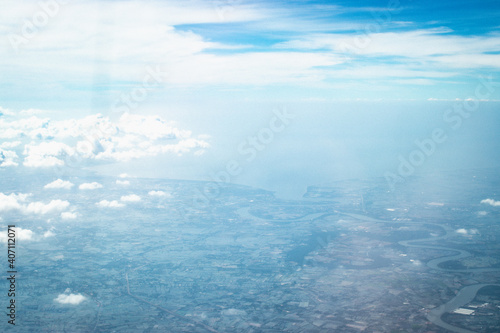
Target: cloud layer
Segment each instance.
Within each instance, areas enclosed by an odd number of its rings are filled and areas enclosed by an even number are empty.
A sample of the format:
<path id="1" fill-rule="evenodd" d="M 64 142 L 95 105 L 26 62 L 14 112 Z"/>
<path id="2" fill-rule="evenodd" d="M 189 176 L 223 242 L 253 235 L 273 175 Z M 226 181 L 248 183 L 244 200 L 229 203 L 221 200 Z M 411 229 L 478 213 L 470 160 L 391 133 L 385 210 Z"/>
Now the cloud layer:
<path id="1" fill-rule="evenodd" d="M 161 197 L 171 197 L 171 195 L 170 194 L 163 191 L 158 191 L 152 190 L 154 191 L 150 191 L 149 190 L 148 195 L 152 196 Z"/>
<path id="2" fill-rule="evenodd" d="M 177 128 L 174 123 L 155 116 L 142 116 L 125 113 L 115 123 L 108 118 L 98 114 L 79 119 L 60 120 L 56 121 L 35 116 L 26 119 L 12 120 L 0 119 L 0 139 L 8 140 L 2 146 L 10 148 L 0 150 L 0 166 L 17 166 L 21 161 L 20 155 L 24 157 L 22 164 L 28 167 L 47 167 L 62 166 L 67 164 L 89 162 L 115 161 L 124 162 L 132 159 L 169 153 L 179 155 L 193 151 L 197 153 L 202 152 L 210 146 L 205 140 L 192 137 L 190 131 Z M 59 180 L 52 184 L 48 184 L 46 188 L 68 188 L 71 183 L 63 183 Z M 24 145 L 20 144 L 21 140 L 28 142 Z M 15 152 L 14 147 L 23 147 Z"/>
<path id="3" fill-rule="evenodd" d="M 494 26 L 464 35 L 447 26 L 471 16 L 438 20 L 418 18 L 411 13 L 426 10 L 429 17 L 434 14 L 423 4 L 413 4 L 411 8 L 394 1 L 398 8 L 366 7 L 325 6 L 306 1 L 290 5 L 285 2 L 239 1 L 106 1 L 90 0 L 60 4 L 45 24 L 38 26 L 30 36 L 23 34 L 23 20 L 44 11 L 39 7 L 14 2 L 0 13 L 0 30 L 5 37 L 0 45 L 0 55 L 5 84 L 20 85 L 19 73 L 30 74 L 34 81 L 46 83 L 43 87 L 61 92 L 75 91 L 74 86 L 88 92 L 93 84 L 104 85 L 113 82 L 118 91 L 124 84 L 132 88 L 142 84 L 148 65 L 158 66 L 162 73 L 158 87 L 217 87 L 289 85 L 311 88 L 311 84 L 326 85 L 330 88 L 341 79 L 344 84 L 354 78 L 380 80 L 390 84 L 431 85 L 462 83 L 469 79 L 470 69 L 497 72 L 500 68 L 500 61 L 496 53 L 500 51 L 500 35 Z M 476 4 L 473 9 L 491 10 Z M 358 87 L 363 86 L 361 80 L 354 84 Z M 444 13 L 449 7 L 443 6 L 440 10 Z"/>

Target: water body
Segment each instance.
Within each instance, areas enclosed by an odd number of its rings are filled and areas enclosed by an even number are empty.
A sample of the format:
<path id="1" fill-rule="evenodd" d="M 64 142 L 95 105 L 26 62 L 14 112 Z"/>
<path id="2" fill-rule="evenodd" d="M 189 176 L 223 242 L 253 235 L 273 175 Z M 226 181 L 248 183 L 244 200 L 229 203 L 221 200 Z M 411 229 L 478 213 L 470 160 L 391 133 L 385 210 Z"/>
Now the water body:
<path id="1" fill-rule="evenodd" d="M 305 258 L 308 254 L 316 250 L 326 247 L 330 241 L 334 239 L 338 236 L 338 232 L 328 232 L 314 231 L 307 241 L 305 245 L 300 245 L 288 252 L 286 256 L 286 260 L 295 262 L 302 266 L 304 264 Z"/>
<path id="2" fill-rule="evenodd" d="M 485 287 L 490 286 L 496 286 L 500 287 L 500 285 L 494 284 L 477 284 L 462 288 L 455 297 L 448 302 L 438 307 L 433 309 L 427 314 L 427 318 L 432 322 L 437 325 L 448 330 L 459 333 L 475 333 L 474 331 L 451 325 L 443 321 L 441 318 L 444 313 L 451 312 L 467 304 L 473 300 L 476 296 L 479 290 Z"/>
<path id="3" fill-rule="evenodd" d="M 440 264 L 449 261 L 462 259 L 471 256 L 468 251 L 445 247 L 420 244 L 419 243 L 430 241 L 445 240 L 454 234 L 454 230 L 450 227 L 437 224 L 426 223 L 439 227 L 446 232 L 441 236 L 431 237 L 413 240 L 400 241 L 399 244 L 408 247 L 449 251 L 455 252 L 455 254 L 430 260 L 427 264 L 428 267 L 439 271 L 454 272 L 475 272 L 479 273 L 500 271 L 498 268 L 449 269 L 440 267 Z M 436 325 L 456 333 L 474 333 L 474 332 L 463 328 L 454 326 L 443 321 L 441 318 L 444 313 L 451 312 L 473 300 L 480 289 L 487 286 L 500 286 L 496 284 L 477 284 L 462 288 L 455 297 L 448 302 L 430 311 L 427 316 L 430 321 Z M 303 265 L 306 256 L 330 241 L 337 235 L 333 232 L 313 232 L 306 244 L 298 246 L 287 254 L 287 260 Z M 335 211 L 341 214 L 365 221 L 377 223 L 400 223 L 393 221 L 386 221 L 359 214 L 344 213 Z M 332 212 L 310 214 L 293 221 L 305 221 L 332 214 Z M 254 216 L 249 213 L 248 208 L 239 210 L 240 214 L 247 218 L 262 220 Z M 364 267 L 367 268 L 376 268 L 386 263 L 379 260 L 374 262 L 373 267 Z M 422 225 L 419 222 L 404 222 L 407 224 L 413 224 Z M 352 268 L 361 268 L 353 266 Z"/>
<path id="4" fill-rule="evenodd" d="M 446 256 L 430 260 L 427 264 L 428 267 L 436 270 L 450 272 L 466 272 L 471 273 L 496 272 L 500 271 L 498 268 L 483 268 L 461 269 L 449 269 L 440 267 L 440 264 L 448 261 L 466 258 L 472 256 L 468 251 L 445 247 L 417 244 L 421 242 L 443 240 L 450 237 L 455 231 L 449 227 L 437 224 L 431 224 L 442 228 L 445 232 L 444 236 L 426 238 L 414 240 L 403 241 L 397 242 L 401 245 L 408 247 L 432 249 L 447 251 L 452 251 L 458 254 Z M 448 302 L 432 310 L 428 313 L 427 318 L 433 323 L 441 327 L 457 333 L 475 333 L 473 331 L 451 325 L 443 321 L 441 318 L 444 313 L 451 312 L 460 307 L 472 301 L 475 297 L 478 291 L 484 287 L 491 286 L 500 286 L 496 284 L 476 284 L 462 288 L 455 297 Z M 397 223 L 392 221 L 384 221 L 362 215 L 345 213 L 344 214 L 364 221 L 384 223 Z M 410 224 L 421 224 L 417 222 L 404 222 Z"/>

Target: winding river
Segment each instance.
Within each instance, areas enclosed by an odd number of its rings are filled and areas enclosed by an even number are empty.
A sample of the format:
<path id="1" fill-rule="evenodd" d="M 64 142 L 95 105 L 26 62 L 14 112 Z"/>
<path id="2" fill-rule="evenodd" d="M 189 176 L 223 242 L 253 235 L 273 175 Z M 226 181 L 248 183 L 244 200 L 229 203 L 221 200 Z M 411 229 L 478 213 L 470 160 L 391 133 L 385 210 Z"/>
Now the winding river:
<path id="1" fill-rule="evenodd" d="M 438 266 L 444 262 L 462 259 L 472 256 L 468 251 L 445 247 L 420 244 L 419 243 L 430 241 L 444 240 L 455 234 L 454 230 L 448 226 L 432 223 L 426 223 L 425 224 L 440 227 L 445 233 L 441 236 L 431 237 L 413 240 L 401 241 L 397 242 L 402 246 L 455 252 L 456 254 L 445 256 L 430 260 L 427 264 L 429 268 L 440 271 L 451 272 L 481 273 L 488 272 L 500 272 L 500 268 L 482 268 L 460 269 L 449 269 Z M 473 300 L 476 296 L 479 290 L 488 286 L 496 286 L 500 287 L 500 284 L 476 284 L 467 286 L 461 289 L 454 298 L 444 304 L 429 311 L 427 315 L 427 319 L 436 325 L 453 332 L 460 333 L 476 333 L 473 331 L 451 325 L 443 321 L 441 318 L 443 314 L 451 312 L 465 305 Z M 331 215 L 338 214 L 349 216 L 356 219 L 369 222 L 380 223 L 401 224 L 401 222 L 380 220 L 364 215 L 334 211 L 334 213 L 313 213 L 297 219 L 277 220 L 271 220 L 274 222 L 289 222 L 310 221 Z M 250 214 L 249 207 L 242 208 L 237 211 L 241 217 L 261 222 L 270 222 L 270 220 L 260 218 Z M 417 222 L 405 221 L 404 224 L 422 225 Z"/>
<path id="2" fill-rule="evenodd" d="M 454 234 L 454 230 L 448 226 L 445 226 L 433 223 L 425 223 L 427 224 L 437 226 L 445 231 L 444 236 L 426 238 L 408 241 L 400 241 L 399 244 L 408 247 L 412 247 L 439 250 L 456 252 L 457 254 L 441 257 L 430 260 L 427 264 L 428 267 L 436 270 L 450 272 L 484 273 L 485 272 L 499 272 L 500 269 L 496 268 L 451 269 L 441 268 L 439 265 L 444 262 L 466 258 L 472 256 L 468 251 L 439 246 L 424 245 L 415 243 L 430 241 L 443 240 L 448 238 Z M 500 284 L 477 284 L 463 287 L 452 300 L 446 303 L 429 311 L 426 318 L 433 323 L 452 332 L 463 333 L 476 333 L 473 331 L 451 325 L 443 321 L 441 318 L 444 313 L 451 312 L 465 305 L 474 299 L 478 291 L 484 287 L 491 286 L 496 286 L 500 287 Z M 390 223 L 400 223 L 398 222 L 380 220 L 357 214 L 342 213 L 338 213 L 362 220 L 371 222 Z M 405 221 L 404 224 L 420 224 L 417 222 L 413 222 Z"/>
<path id="3" fill-rule="evenodd" d="M 482 273 L 485 272 L 500 272 L 500 269 L 493 268 L 449 269 L 440 267 L 440 264 L 449 261 L 470 257 L 472 255 L 468 251 L 440 246 L 418 244 L 423 242 L 443 240 L 448 238 L 455 234 L 454 230 L 448 226 L 445 226 L 433 223 L 424 223 L 427 225 L 432 225 L 443 229 L 444 233 L 442 236 L 431 237 L 413 240 L 399 241 L 398 243 L 403 246 L 408 247 L 438 250 L 450 252 L 455 252 L 455 254 L 441 257 L 431 260 L 426 264 L 430 268 L 438 271 L 451 272 Z M 461 289 L 454 298 L 438 307 L 431 309 L 427 314 L 427 319 L 438 326 L 453 332 L 460 333 L 476 333 L 473 331 L 452 325 L 443 321 L 441 318 L 443 314 L 451 312 L 471 302 L 476 296 L 479 290 L 488 286 L 495 286 L 500 287 L 500 284 L 477 284 L 467 286 Z M 358 214 L 339 212 L 339 211 L 308 214 L 302 217 L 293 219 L 269 220 L 252 215 L 249 211 L 251 207 L 246 207 L 236 210 L 239 216 L 246 219 L 252 220 L 258 223 L 271 223 L 308 222 L 328 216 L 340 214 L 354 218 L 358 220 L 376 223 L 397 224 L 405 224 L 422 225 L 421 223 L 408 221 L 401 222 L 380 220 L 367 216 Z M 206 324 L 190 318 L 186 317 L 175 312 L 153 303 L 132 293 L 130 289 L 128 271 L 125 275 L 127 291 L 126 293 L 138 301 L 148 304 L 160 310 L 168 313 L 193 325 L 211 332 L 219 332 Z M 131 271 L 137 270 L 139 267 Z"/>

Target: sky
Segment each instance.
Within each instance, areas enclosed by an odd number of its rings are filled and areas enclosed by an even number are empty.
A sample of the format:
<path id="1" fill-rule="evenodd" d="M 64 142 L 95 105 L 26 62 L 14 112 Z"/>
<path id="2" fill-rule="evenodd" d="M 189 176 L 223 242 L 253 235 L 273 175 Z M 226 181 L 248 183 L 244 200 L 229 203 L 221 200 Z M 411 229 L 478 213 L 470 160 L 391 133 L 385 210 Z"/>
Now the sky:
<path id="1" fill-rule="evenodd" d="M 233 0 L 201 1 L 65 1 L 59 0 L 21 1 L 1 0 L 0 27 L 0 115 L 2 167 L 48 168 L 72 163 L 109 172 L 119 169 L 141 170 L 143 175 L 188 179 L 222 179 L 229 174 L 230 181 L 272 187 L 272 182 L 286 182 L 303 177 L 303 184 L 347 177 L 402 175 L 397 170 L 403 158 L 417 157 L 415 140 L 433 139 L 433 129 L 444 129 L 447 138 L 433 151 L 416 170 L 470 163 L 471 155 L 477 163 L 470 166 L 497 166 L 495 126 L 498 119 L 500 52 L 499 3 L 495 1 L 255 1 Z"/>
<path id="2" fill-rule="evenodd" d="M 162 80 L 151 88 L 166 94 L 170 91 L 178 98 L 191 98 L 193 91 L 204 97 L 225 98 L 230 90 L 234 99 L 318 99 L 335 100 L 358 99 L 451 99 L 472 97 L 478 76 L 498 75 L 500 43 L 498 16 L 500 5 L 495 1 L 281 1 L 70 1 L 53 0 L 16 2 L 3 0 L 0 19 L 3 38 L 0 43 L 2 98 L 5 107 L 24 106 L 20 101 L 35 102 L 45 106 L 111 108 L 122 92 L 141 84 L 149 66 L 159 70 Z M 498 92 L 488 99 L 499 99 Z"/>

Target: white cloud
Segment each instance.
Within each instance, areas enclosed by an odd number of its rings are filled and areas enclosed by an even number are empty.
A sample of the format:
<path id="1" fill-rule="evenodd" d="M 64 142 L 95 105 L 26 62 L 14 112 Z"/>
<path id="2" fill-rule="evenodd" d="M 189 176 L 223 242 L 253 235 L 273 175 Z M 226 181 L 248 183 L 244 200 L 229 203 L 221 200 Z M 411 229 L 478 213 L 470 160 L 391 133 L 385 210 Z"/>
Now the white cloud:
<path id="1" fill-rule="evenodd" d="M 16 152 L 15 151 L 0 149 L 0 167 L 16 166 L 19 164 L 14 160 L 18 160 L 18 156 Z"/>
<path id="2" fill-rule="evenodd" d="M 51 156 L 28 156 L 23 164 L 28 167 L 46 167 L 61 166 L 65 165 L 63 161 L 55 157 Z"/>
<path id="3" fill-rule="evenodd" d="M 132 135 L 138 135 L 146 137 L 151 140 L 166 139 L 185 138 L 191 135 L 190 131 L 176 129 L 174 122 L 168 122 L 159 117 L 150 116 L 136 115 L 125 113 L 120 118 L 118 124 L 120 130 Z M 122 175 L 128 177 L 127 173 Z"/>
<path id="4" fill-rule="evenodd" d="M 30 109 L 23 110 L 18 113 L 21 115 L 25 115 L 23 116 L 30 115 L 35 115 L 45 113 L 45 111 L 43 110 L 30 108 Z"/>
<path id="5" fill-rule="evenodd" d="M 430 206 L 436 206 L 440 207 L 444 206 L 444 203 L 436 202 L 431 202 L 427 204 Z"/>
<path id="6" fill-rule="evenodd" d="M 65 144 L 60 142 L 51 141 L 49 142 L 42 142 L 39 144 L 32 143 L 25 146 L 24 153 L 26 157 L 23 164 L 28 167 L 45 167 L 62 166 L 65 164 L 64 159 L 67 156 L 71 156 L 75 154 L 74 149 L 69 146 Z"/>
<path id="7" fill-rule="evenodd" d="M 473 68 L 487 67 L 494 68 L 500 68 L 500 61 L 496 55 L 497 54 L 460 54 L 444 56 L 435 57 L 432 59 L 440 63 L 447 64 L 456 68 L 464 68 L 468 69 Z"/>
<path id="8" fill-rule="evenodd" d="M 127 202 L 136 202 L 141 201 L 141 197 L 137 195 L 133 194 L 129 195 L 123 196 L 119 199 L 122 201 Z"/>
<path id="9" fill-rule="evenodd" d="M 190 137 L 191 131 L 181 130 L 175 127 L 173 122 L 168 122 L 157 116 L 141 116 L 124 113 L 120 118 L 116 126 L 118 128 L 120 135 L 115 135 L 110 137 L 106 140 L 100 140 L 99 145 L 100 149 L 95 152 L 94 159 L 101 160 L 130 161 L 131 159 L 157 155 L 167 153 L 186 153 L 192 150 L 202 148 L 209 148 L 208 143 L 202 140 Z"/>
<path id="10" fill-rule="evenodd" d="M 5 212 L 13 210 L 17 210 L 22 208 L 22 206 L 19 201 L 25 201 L 22 199 L 26 199 L 26 197 L 22 197 L 22 196 L 14 194 L 7 195 L 2 193 L 0 193 L 0 212 Z"/>
<path id="11" fill-rule="evenodd" d="M 72 212 L 62 212 L 61 214 L 61 218 L 64 220 L 76 219 L 78 215 L 76 213 Z"/>
<path id="12" fill-rule="evenodd" d="M 32 64 L 38 64 L 37 71 L 51 83 L 45 86 L 63 90 L 72 84 L 90 87 L 96 78 L 96 61 L 106 71 L 103 76 L 109 82 L 139 82 L 143 81 L 144 63 L 158 64 L 169 75 L 164 75 L 162 85 L 194 86 L 212 84 L 240 85 L 293 84 L 308 85 L 312 82 L 320 82 L 338 78 L 337 70 L 325 70 L 321 67 L 333 67 L 344 62 L 344 53 L 370 68 L 377 64 L 389 64 L 385 68 L 390 69 L 393 61 L 398 62 L 415 76 L 395 83 L 430 84 L 438 81 L 434 75 L 441 72 L 450 75 L 470 74 L 462 68 L 494 67 L 500 69 L 500 61 L 496 53 L 500 50 L 500 35 L 496 32 L 462 36 L 448 28 L 418 29 L 416 23 L 388 19 L 390 24 L 378 24 L 376 19 L 367 26 L 375 26 L 375 33 L 363 34 L 366 22 L 341 15 L 329 21 L 323 14 L 327 11 L 338 14 L 368 12 L 368 8 L 332 6 L 323 7 L 313 4 L 298 7 L 305 12 L 301 14 L 287 4 L 282 5 L 272 2 L 222 1 L 106 1 L 89 0 L 60 5 L 65 14 L 53 18 L 25 44 L 19 45 L 17 54 L 7 40 L 15 34 L 21 35 L 22 22 L 35 8 L 13 2 L 5 11 L 0 12 L 1 30 L 5 36 L 0 53 L 4 63 L 5 76 L 16 82 L 14 73 L 34 73 Z M 261 44 L 244 46 L 237 44 L 238 38 L 230 38 L 226 35 L 213 36 L 211 27 L 206 30 L 210 37 L 233 42 L 217 43 L 203 36 L 203 28 L 191 32 L 185 24 L 218 23 L 233 35 L 241 31 L 258 41 L 269 34 L 279 36 L 283 41 L 270 50 Z M 369 72 L 353 68 L 356 75 L 369 74 L 373 77 L 387 77 L 383 70 Z M 118 155 L 102 154 L 103 158 L 129 158 L 134 155 L 128 150 Z M 343 76 L 349 77 L 350 65 L 341 67 Z M 18 135 L 15 130 L 0 132 L 7 137 Z M 58 162 L 50 159 L 37 164 L 45 165 Z M 245 22 L 245 26 L 226 25 L 232 22 Z M 133 136 L 122 140 L 123 145 L 132 142 Z M 85 141 L 81 141 L 76 150 L 84 150 Z M 369 8 L 374 13 L 390 10 Z M 238 52 L 217 52 L 237 48 Z M 338 31 L 335 33 L 316 33 L 319 31 Z M 153 130 L 150 137 L 157 137 L 158 132 Z M 400 68 L 400 75 L 408 75 Z"/>
<path id="13" fill-rule="evenodd" d="M 7 195 L 3 193 L 0 193 L 0 212 L 5 212 L 13 210 L 24 210 L 26 205 L 22 204 L 25 202 L 27 198 L 31 196 L 33 194 L 21 194 L 23 193 L 15 194 L 14 193 Z"/>
<path id="14" fill-rule="evenodd" d="M 55 299 L 53 300 L 61 304 L 66 304 L 77 305 L 86 300 L 86 297 L 80 294 L 74 294 L 70 293 L 72 294 L 61 294 Z"/>
<path id="15" fill-rule="evenodd" d="M 469 235 L 475 235 L 479 234 L 479 230 L 477 229 L 469 229 L 469 230 L 462 228 L 455 230 L 456 233 L 466 236 Z"/>
<path id="16" fill-rule="evenodd" d="M 3 149 L 14 148 L 22 144 L 22 142 L 20 141 L 16 141 L 10 142 L 12 141 L 7 141 L 0 144 L 0 149 Z"/>
<path id="17" fill-rule="evenodd" d="M 75 185 L 69 181 L 64 181 L 60 179 L 58 179 L 44 186 L 45 189 L 70 189 Z"/>
<path id="18" fill-rule="evenodd" d="M 481 204 L 488 204 L 495 207 L 500 206 L 500 201 L 496 201 L 492 199 L 485 199 L 481 201 Z"/>
<path id="19" fill-rule="evenodd" d="M 32 240 L 33 234 L 33 232 L 32 231 L 28 229 L 16 228 L 17 230 L 16 234 L 16 238 L 20 240 L 20 241 L 27 240 Z"/>
<path id="20" fill-rule="evenodd" d="M 41 214 L 41 215 L 54 213 L 59 212 L 65 209 L 70 205 L 68 201 L 59 200 L 52 200 L 47 204 L 40 202 L 33 202 L 26 204 L 26 199 L 32 194 L 13 194 L 7 195 L 0 192 L 0 212 L 5 212 L 14 210 L 18 210 L 25 214 Z"/>
<path id="21" fill-rule="evenodd" d="M 187 2 L 169 1 L 139 3 L 135 2 L 110 2 L 86 1 L 84 2 L 74 2 L 61 6 L 65 14 L 51 20 L 49 25 L 43 27 L 43 34 L 37 34 L 37 38 L 24 45 L 19 45 L 19 50 L 28 50 L 39 55 L 41 50 L 59 47 L 62 53 L 69 55 L 80 54 L 83 58 L 98 57 L 100 61 L 108 61 L 124 59 L 137 59 L 149 54 L 148 59 L 152 62 L 157 62 L 159 55 L 178 56 L 199 52 L 207 48 L 220 46 L 215 43 L 207 41 L 190 31 L 179 31 L 173 27 L 180 24 L 201 23 L 241 22 L 264 17 L 262 9 L 241 3 L 236 4 L 228 3 L 219 4 L 203 1 L 191 1 Z M 8 37 L 15 33 L 21 33 L 19 24 L 34 8 L 25 8 L 23 4 L 13 3 L 9 8 L 0 13 L 0 18 L 5 28 L 9 28 L 5 33 Z M 61 59 L 60 55 L 53 53 L 45 65 L 56 65 L 55 59 Z M 89 48 L 94 45 L 100 52 L 90 52 Z M 78 70 L 67 65 L 75 63 L 60 63 L 73 70 Z M 100 39 L 92 40 L 98 30 Z M 86 74 L 84 70 L 80 70 L 81 74 Z M 148 42 L 144 43 L 146 35 Z M 79 29 L 74 25 L 80 25 Z M 100 19 L 96 18 L 99 13 Z M 140 12 L 140 16 L 135 15 Z"/>
<path id="22" fill-rule="evenodd" d="M 344 61 L 349 61 L 349 66 L 343 68 L 334 66 L 324 70 L 325 78 L 342 79 L 356 78 L 363 79 L 392 79 L 393 84 L 431 85 L 440 84 L 440 78 L 456 77 L 464 73 L 464 69 L 500 68 L 500 59 L 493 53 L 500 52 L 500 33 L 491 33 L 480 36 L 463 36 L 455 34 L 448 28 L 424 29 L 371 33 L 317 33 L 307 34 L 302 37 L 277 44 L 274 48 L 322 52 L 326 50 L 341 57 Z"/>
<path id="23" fill-rule="evenodd" d="M 149 63 L 157 64 L 167 75 L 162 76 L 161 85 L 204 85 L 208 84 L 247 85 L 305 83 L 322 81 L 323 77 L 318 67 L 335 65 L 342 62 L 341 58 L 329 52 L 311 52 L 282 50 L 278 49 L 262 51 L 257 47 L 232 43 L 216 43 L 198 34 L 180 27 L 175 24 L 212 22 L 217 23 L 244 22 L 271 17 L 276 10 L 264 4 L 227 3 L 221 5 L 204 1 L 189 1 L 180 5 L 173 2 L 152 2 L 137 4 L 132 2 L 116 4 L 112 2 L 104 3 L 88 2 L 64 6 L 65 15 L 51 22 L 36 38 L 18 47 L 26 52 L 19 52 L 13 57 L 12 47 L 7 47 L 3 58 L 13 71 L 21 72 L 27 63 L 34 63 L 42 56 L 45 60 L 43 66 L 47 73 L 64 73 L 65 78 L 91 83 L 93 79 L 94 61 L 98 61 L 108 68 L 107 75 L 111 81 L 127 81 L 142 82 L 144 73 L 144 58 Z M 4 25 L 15 31 L 20 25 L 6 16 Z M 230 49 L 249 50 L 246 52 L 221 53 L 217 51 Z M 100 14 L 101 20 L 92 20 L 97 10 Z M 81 12 L 89 13 L 83 22 Z M 135 14 L 138 9 L 141 13 L 140 19 Z M 58 48 L 58 53 L 46 51 Z M 96 54 L 88 50 L 100 50 Z M 153 129 L 153 136 L 158 133 Z"/>
<path id="24" fill-rule="evenodd" d="M 10 116 L 14 116 L 15 114 L 12 110 L 4 108 L 0 106 L 0 116 L 5 115 Z"/>
<path id="25" fill-rule="evenodd" d="M 29 241 L 33 240 L 34 233 L 30 230 L 28 229 L 24 229 L 19 227 L 15 227 L 15 234 L 16 240 L 23 241 Z M 8 232 L 0 232 L 0 242 L 5 243 L 6 243 L 8 238 L 7 233 Z"/>
<path id="26" fill-rule="evenodd" d="M 91 190 L 98 189 L 103 187 L 103 185 L 97 182 L 93 182 L 91 183 L 84 183 L 80 185 L 79 184 L 79 189 L 82 190 Z"/>
<path id="27" fill-rule="evenodd" d="M 235 55 L 221 55 L 201 54 L 179 60 L 175 67 L 169 68 L 168 82 L 172 84 L 185 85 L 200 85 L 215 84 L 238 85 L 305 84 L 323 81 L 326 77 L 325 71 L 318 68 L 341 64 L 343 61 L 341 57 L 330 53 L 322 52 L 305 52 L 275 51 L 273 52 L 251 52 Z"/>
<path id="28" fill-rule="evenodd" d="M 116 184 L 119 185 L 127 186 L 130 185 L 130 181 L 126 180 L 116 180 Z"/>
<path id="29" fill-rule="evenodd" d="M 340 33 L 326 34 L 310 34 L 301 38 L 280 43 L 275 47 L 309 50 L 328 49 L 335 52 L 341 53 L 400 57 L 430 59 L 435 56 L 435 60 L 442 56 L 475 55 L 486 56 L 482 53 L 494 52 L 500 50 L 500 34 L 491 34 L 483 36 L 464 36 L 454 35 L 450 29 L 444 28 L 429 29 L 361 34 L 344 34 Z"/>
<path id="30" fill-rule="evenodd" d="M 26 214 L 27 213 L 40 214 L 47 214 L 57 212 L 64 210 L 69 207 L 69 203 L 70 202 L 57 199 L 58 200 L 52 200 L 47 204 L 45 204 L 41 202 L 33 202 L 29 204 L 28 205 L 25 209 Z"/>
<path id="31" fill-rule="evenodd" d="M 0 138 L 5 139 L 12 139 L 22 135 L 24 133 L 20 130 L 16 130 L 12 128 L 4 128 L 0 134 Z M 0 121 L 0 125 L 2 122 L 3 121 Z"/>
<path id="32" fill-rule="evenodd" d="M 167 197 L 171 197 L 171 195 L 170 194 L 163 191 L 151 191 L 147 193 L 149 194 L 148 195 L 152 196 Z"/>
<path id="33" fill-rule="evenodd" d="M 6 121 L 0 118 L 0 135 L 21 139 L 32 139 L 20 152 L 24 155 L 23 166 L 32 167 L 45 167 L 64 166 L 68 161 L 74 164 L 89 161 L 128 161 L 132 159 L 168 153 L 180 154 L 207 149 L 209 145 L 204 139 L 192 137 L 190 131 L 177 128 L 174 122 L 167 121 L 157 116 L 134 115 L 125 113 L 115 122 L 99 114 L 88 116 L 82 119 L 54 120 L 33 116 L 29 118 L 12 121 Z M 15 150 L 0 150 L 0 166 L 16 165 L 18 156 Z"/>
<path id="34" fill-rule="evenodd" d="M 46 238 L 55 236 L 55 232 L 54 234 L 53 232 L 49 230 L 47 231 L 43 234 L 43 238 Z"/>
<path id="35" fill-rule="evenodd" d="M 107 200 L 102 200 L 99 202 L 95 204 L 100 207 L 104 207 L 117 208 L 124 207 L 125 205 L 121 203 L 116 200 L 109 201 Z"/>

